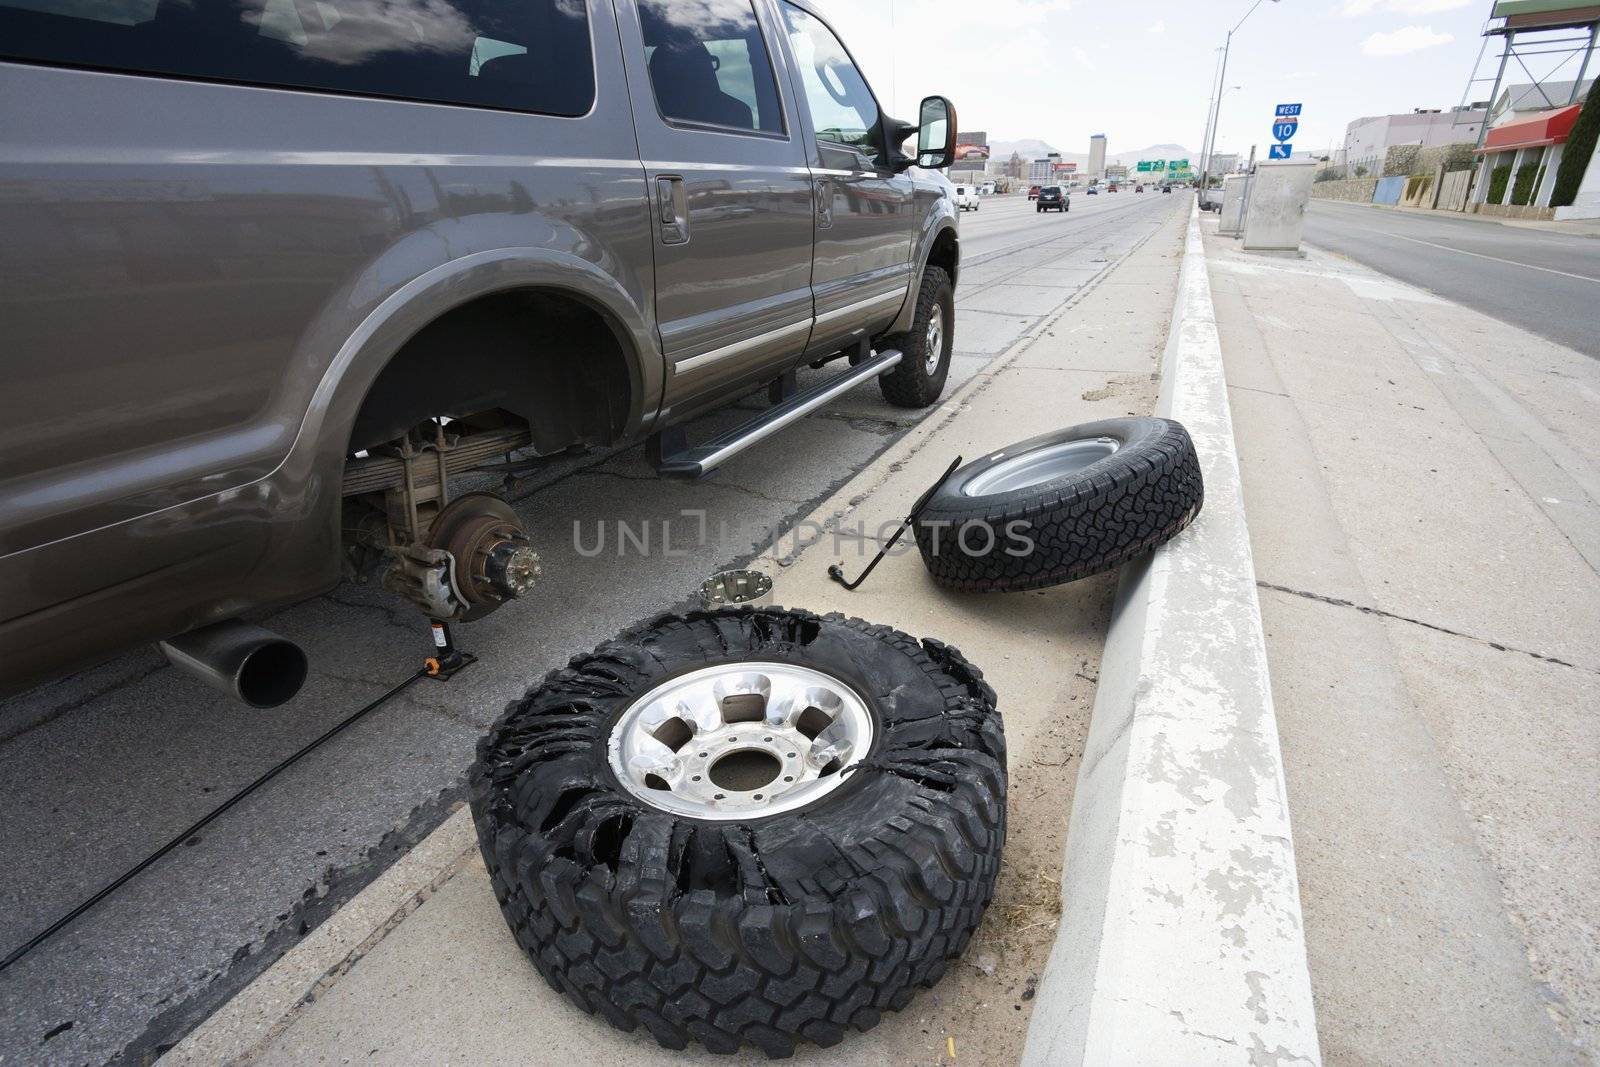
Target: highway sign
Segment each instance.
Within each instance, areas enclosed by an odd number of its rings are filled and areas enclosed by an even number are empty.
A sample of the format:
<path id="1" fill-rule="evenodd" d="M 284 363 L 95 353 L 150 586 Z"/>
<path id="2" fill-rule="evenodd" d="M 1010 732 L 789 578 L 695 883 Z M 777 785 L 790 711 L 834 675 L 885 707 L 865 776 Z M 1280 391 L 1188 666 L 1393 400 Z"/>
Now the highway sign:
<path id="1" fill-rule="evenodd" d="M 1185 171 L 1189 169 L 1189 160 L 1185 159 L 1169 161 L 1169 170 L 1181 170 Z"/>
<path id="2" fill-rule="evenodd" d="M 1286 142 L 1292 139 L 1297 129 L 1298 119 L 1290 118 L 1273 122 L 1272 132 L 1275 139 L 1281 142 Z"/>
<path id="3" fill-rule="evenodd" d="M 1150 172 L 1152 169 L 1152 165 L 1151 161 L 1139 161 L 1136 166 L 1136 170 L 1139 172 Z"/>
<path id="4" fill-rule="evenodd" d="M 1284 143 L 1269 145 L 1269 159 L 1278 160 L 1287 160 L 1292 158 L 1292 145 L 1286 142 Z"/>
<path id="5" fill-rule="evenodd" d="M 1276 106 L 1275 112 L 1275 116 L 1280 117 L 1292 117 L 1301 115 L 1302 104 L 1298 103 L 1291 104 L 1280 104 Z"/>

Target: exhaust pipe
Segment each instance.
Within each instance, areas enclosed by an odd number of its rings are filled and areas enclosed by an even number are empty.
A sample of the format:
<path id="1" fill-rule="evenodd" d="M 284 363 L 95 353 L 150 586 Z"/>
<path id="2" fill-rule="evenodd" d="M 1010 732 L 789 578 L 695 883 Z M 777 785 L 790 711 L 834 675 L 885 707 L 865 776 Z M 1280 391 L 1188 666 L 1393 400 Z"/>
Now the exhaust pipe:
<path id="1" fill-rule="evenodd" d="M 169 663 L 254 708 L 274 708 L 295 696 L 307 677 L 308 659 L 295 643 L 252 624 L 231 620 L 203 627 L 158 643 Z"/>

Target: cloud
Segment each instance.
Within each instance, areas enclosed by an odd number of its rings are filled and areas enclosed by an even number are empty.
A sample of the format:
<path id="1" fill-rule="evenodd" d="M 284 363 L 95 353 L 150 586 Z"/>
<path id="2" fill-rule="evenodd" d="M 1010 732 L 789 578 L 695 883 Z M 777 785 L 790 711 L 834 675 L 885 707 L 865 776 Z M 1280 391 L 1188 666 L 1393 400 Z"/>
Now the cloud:
<path id="1" fill-rule="evenodd" d="M 1166 29 L 1164 20 L 1159 19 L 1148 28 L 1148 32 L 1154 34 L 1164 33 Z"/>
<path id="2" fill-rule="evenodd" d="M 1381 10 L 1405 15 L 1416 16 L 1440 13 L 1466 7 L 1473 0 L 1344 0 L 1340 13 L 1346 17 L 1357 17 L 1367 15 Z"/>
<path id="3" fill-rule="evenodd" d="M 1453 34 L 1437 33 L 1430 27 L 1411 25 L 1387 32 L 1374 33 L 1363 41 L 1361 46 L 1363 54 L 1373 57 L 1399 56 L 1450 43 L 1454 40 Z"/>
<path id="4" fill-rule="evenodd" d="M 1074 46 L 1071 51 L 1074 59 L 1079 65 L 1088 70 L 1092 71 L 1097 69 L 1097 65 L 1087 52 L 1082 47 Z"/>

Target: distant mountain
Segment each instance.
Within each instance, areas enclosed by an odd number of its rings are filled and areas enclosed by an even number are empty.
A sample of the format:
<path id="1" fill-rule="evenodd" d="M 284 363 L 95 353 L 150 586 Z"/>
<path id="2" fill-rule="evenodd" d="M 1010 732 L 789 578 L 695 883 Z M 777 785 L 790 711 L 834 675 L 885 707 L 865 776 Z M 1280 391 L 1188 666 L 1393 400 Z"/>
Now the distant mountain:
<path id="1" fill-rule="evenodd" d="M 1176 144 L 1156 144 L 1140 150 L 1118 152 L 1108 156 L 1107 163 L 1130 165 L 1144 159 L 1187 159 L 1198 161 L 1199 153 Z M 1015 141 L 1000 141 L 991 143 L 991 159 L 1007 160 L 1014 151 L 1029 161 L 1045 158 L 1048 154 L 1057 150 L 1048 143 L 1038 139 L 1023 139 Z M 1082 166 L 1088 163 L 1088 152 L 1060 152 L 1062 162 L 1075 162 Z"/>
<path id="2" fill-rule="evenodd" d="M 1133 165 L 1141 160 L 1154 159 L 1172 160 L 1177 159 L 1188 159 L 1198 165 L 1199 151 L 1187 149 L 1179 144 L 1156 144 L 1136 151 L 1119 152 L 1108 156 L 1108 162 L 1126 165 Z"/>
<path id="3" fill-rule="evenodd" d="M 1044 141 L 1036 139 L 1024 139 L 1015 141 L 1000 141 L 991 143 L 991 159 L 1008 160 L 1014 151 L 1025 160 L 1043 159 L 1056 149 Z"/>

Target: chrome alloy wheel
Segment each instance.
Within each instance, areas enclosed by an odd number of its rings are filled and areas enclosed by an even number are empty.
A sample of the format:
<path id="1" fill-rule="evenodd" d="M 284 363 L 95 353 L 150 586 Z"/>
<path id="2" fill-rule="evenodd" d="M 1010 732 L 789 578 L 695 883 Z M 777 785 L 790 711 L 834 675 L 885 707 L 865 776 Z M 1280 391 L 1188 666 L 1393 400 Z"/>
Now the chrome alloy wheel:
<path id="1" fill-rule="evenodd" d="M 846 769 L 860 761 L 871 748 L 875 725 L 864 700 L 842 680 L 813 669 L 784 663 L 749 661 L 702 668 L 663 682 L 630 705 L 613 726 L 608 743 L 609 766 L 625 789 L 647 805 L 670 813 L 711 821 L 730 821 L 787 812 L 814 802 L 843 784 Z"/>
<path id="2" fill-rule="evenodd" d="M 925 337 L 925 357 L 924 362 L 925 372 L 931 376 L 937 373 L 942 354 L 944 327 L 944 310 L 941 304 L 934 302 Z"/>

